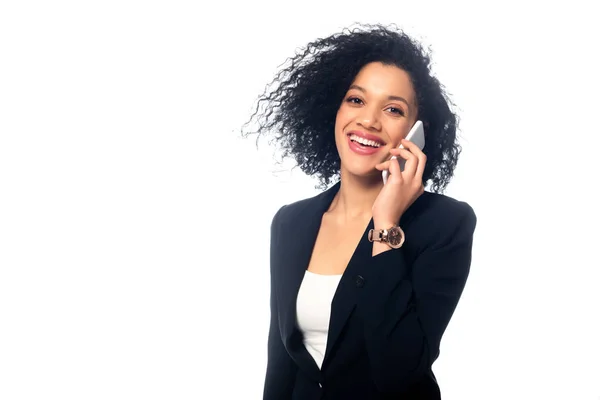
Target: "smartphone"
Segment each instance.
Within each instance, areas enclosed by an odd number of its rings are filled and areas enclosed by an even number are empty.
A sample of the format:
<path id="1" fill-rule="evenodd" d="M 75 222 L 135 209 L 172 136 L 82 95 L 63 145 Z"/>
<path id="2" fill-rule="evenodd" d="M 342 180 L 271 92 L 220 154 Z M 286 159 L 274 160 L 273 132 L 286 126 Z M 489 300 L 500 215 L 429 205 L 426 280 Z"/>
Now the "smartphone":
<path id="1" fill-rule="evenodd" d="M 413 126 L 410 131 L 405 138 L 406 140 L 410 141 L 418 146 L 422 151 L 425 145 L 425 140 L 423 124 L 419 119 Z M 389 175 L 389 171 L 385 169 L 382 173 L 382 178 L 385 185 L 386 182 Z M 400 158 L 399 162 L 401 171 L 403 171 L 406 160 Z M 392 156 L 391 159 L 397 159 L 397 156 Z M 400 143 L 399 148 L 404 148 Z"/>

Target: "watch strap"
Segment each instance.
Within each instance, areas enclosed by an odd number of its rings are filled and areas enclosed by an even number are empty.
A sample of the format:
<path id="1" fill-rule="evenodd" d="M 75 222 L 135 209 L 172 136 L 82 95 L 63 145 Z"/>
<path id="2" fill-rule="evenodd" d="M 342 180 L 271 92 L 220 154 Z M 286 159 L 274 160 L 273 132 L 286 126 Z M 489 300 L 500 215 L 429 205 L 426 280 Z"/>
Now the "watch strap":
<path id="1" fill-rule="evenodd" d="M 368 240 L 371 242 L 377 241 L 382 242 L 386 240 L 387 238 L 387 229 L 371 229 L 368 233 Z"/>

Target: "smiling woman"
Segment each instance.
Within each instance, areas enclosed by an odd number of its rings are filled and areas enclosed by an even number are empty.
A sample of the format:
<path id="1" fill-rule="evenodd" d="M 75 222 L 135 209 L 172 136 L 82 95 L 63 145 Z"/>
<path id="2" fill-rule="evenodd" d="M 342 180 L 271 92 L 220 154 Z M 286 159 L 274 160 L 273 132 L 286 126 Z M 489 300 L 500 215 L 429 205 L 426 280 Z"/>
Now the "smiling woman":
<path id="1" fill-rule="evenodd" d="M 273 133 L 285 156 L 293 156 L 304 173 L 319 178 L 323 193 L 281 207 L 272 220 L 270 264 L 271 282 L 271 321 L 268 339 L 268 361 L 263 399 L 440 399 L 440 391 L 431 368 L 438 356 L 440 341 L 464 289 L 469 271 L 476 218 L 471 206 L 441 194 L 453 175 L 460 149 L 456 139 L 456 118 L 438 80 L 430 74 L 430 59 L 419 44 L 400 31 L 380 26 L 366 26 L 314 41 L 274 78 L 273 85 L 257 101 L 258 134 Z M 426 145 L 423 149 L 404 138 L 418 120 L 424 124 Z M 382 183 L 382 171 L 390 171 L 387 183 Z M 430 183 L 432 192 L 423 190 Z"/>
<path id="2" fill-rule="evenodd" d="M 364 66 L 357 75 L 341 103 L 336 116 L 335 133 L 337 151 L 341 160 L 341 168 L 353 168 L 353 173 L 360 175 L 378 174 L 378 171 L 373 169 L 373 160 L 366 157 L 360 157 L 351 162 L 352 153 L 369 156 L 377 154 L 378 160 L 382 163 L 389 154 L 390 147 L 396 147 L 417 119 L 417 108 L 414 90 L 409 75 L 401 69 L 393 65 L 387 65 L 380 62 L 373 62 Z"/>

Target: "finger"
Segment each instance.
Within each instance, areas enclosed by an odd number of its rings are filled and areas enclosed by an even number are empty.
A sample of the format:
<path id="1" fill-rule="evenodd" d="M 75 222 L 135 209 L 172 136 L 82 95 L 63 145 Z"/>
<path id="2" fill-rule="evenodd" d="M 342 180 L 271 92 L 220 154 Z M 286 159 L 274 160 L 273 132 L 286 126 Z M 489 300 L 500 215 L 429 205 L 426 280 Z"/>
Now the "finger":
<path id="1" fill-rule="evenodd" d="M 412 154 L 409 150 L 402 148 L 396 148 L 390 150 L 390 154 L 393 154 L 395 158 L 403 154 Z M 406 156 L 402 156 L 402 158 L 406 158 Z"/>
<path id="2" fill-rule="evenodd" d="M 390 168 L 389 167 L 389 163 L 393 160 L 397 158 L 397 155 L 393 155 L 385 161 L 382 162 L 376 165 L 376 168 L 381 170 Z"/>
<path id="3" fill-rule="evenodd" d="M 411 142 L 403 139 L 403 144 L 410 152 L 412 156 L 409 162 L 407 158 L 407 164 L 411 163 L 411 176 L 417 176 L 417 174 L 423 175 L 424 168 L 426 157 L 424 153 L 420 150 L 418 146 Z"/>
<path id="4" fill-rule="evenodd" d="M 424 174 L 424 170 L 426 165 L 427 156 L 423 153 L 418 157 L 418 166 L 416 170 L 415 177 L 422 181 L 422 178 Z"/>
<path id="5" fill-rule="evenodd" d="M 391 162 L 391 160 L 387 160 L 389 161 L 386 161 L 376 165 L 376 169 L 383 171 L 384 170 L 389 169 L 389 166 Z"/>
<path id="6" fill-rule="evenodd" d="M 404 169 L 403 173 L 407 176 L 413 177 L 416 173 L 418 165 L 418 158 L 412 153 L 406 149 L 396 149 L 395 154 L 405 160 L 404 165 Z"/>
<path id="7" fill-rule="evenodd" d="M 414 143 L 405 139 L 402 139 L 401 142 L 402 146 L 406 149 L 417 156 L 420 154 L 423 154 L 421 149 Z"/>
<path id="8" fill-rule="evenodd" d="M 412 154 L 413 154 L 417 157 L 418 161 L 417 167 L 415 171 L 415 177 L 418 177 L 421 181 L 423 176 L 426 163 L 427 157 L 419 147 L 415 144 L 404 139 L 401 141 L 403 146 L 410 150 Z"/>
<path id="9" fill-rule="evenodd" d="M 389 163 L 388 169 L 390 173 L 390 177 L 388 178 L 388 182 L 397 183 L 402 183 L 403 181 L 402 172 L 398 160 L 394 160 Z"/>

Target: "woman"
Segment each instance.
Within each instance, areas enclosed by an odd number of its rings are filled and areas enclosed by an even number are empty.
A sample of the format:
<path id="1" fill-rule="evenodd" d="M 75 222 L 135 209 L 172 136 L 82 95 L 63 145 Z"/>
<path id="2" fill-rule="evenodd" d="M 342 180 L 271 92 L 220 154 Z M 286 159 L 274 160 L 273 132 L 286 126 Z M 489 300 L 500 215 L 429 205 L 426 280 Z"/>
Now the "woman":
<path id="1" fill-rule="evenodd" d="M 274 216 L 271 227 L 271 317 L 264 399 L 440 399 L 440 392 L 431 368 L 439 353 L 440 341 L 462 293 L 470 269 L 472 242 L 477 218 L 470 206 L 441 194 L 452 177 L 460 150 L 456 140 L 457 119 L 438 80 L 430 74 L 430 59 L 421 46 L 404 33 L 377 25 L 354 29 L 312 42 L 275 77 L 274 86 L 259 97 L 258 133 L 279 132 L 275 137 L 286 155 L 294 157 L 303 172 L 318 178 L 323 188 L 339 177 L 336 184 L 314 197 L 283 206 Z M 416 145 L 403 139 L 418 120 L 424 124 L 426 144 L 422 152 Z M 385 185 L 382 179 L 384 169 L 391 173 Z M 432 191 L 423 191 L 427 183 Z"/>

